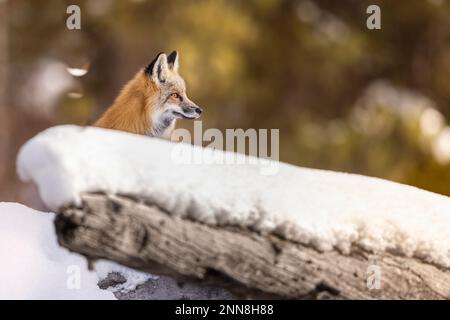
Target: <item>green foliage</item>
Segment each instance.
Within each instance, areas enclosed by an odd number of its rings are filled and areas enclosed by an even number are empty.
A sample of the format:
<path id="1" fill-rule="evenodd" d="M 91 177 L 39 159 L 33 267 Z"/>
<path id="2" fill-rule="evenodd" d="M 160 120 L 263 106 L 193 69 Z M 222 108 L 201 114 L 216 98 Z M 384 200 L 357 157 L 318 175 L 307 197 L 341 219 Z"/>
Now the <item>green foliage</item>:
<path id="1" fill-rule="evenodd" d="M 14 64 L 19 71 L 25 65 L 31 65 L 43 57 L 50 56 L 69 64 L 80 59 L 89 59 L 92 69 L 81 81 L 85 95 L 79 100 L 64 100 L 58 112 L 59 121 L 81 123 L 97 115 L 109 105 L 121 86 L 140 68 L 152 59 L 157 52 L 177 49 L 180 53 L 182 74 L 186 80 L 191 98 L 204 108 L 203 127 L 234 128 L 280 128 L 281 139 L 280 144 L 281 160 L 300 165 L 368 174 L 409 183 L 450 195 L 450 173 L 448 164 L 436 160 L 432 150 L 434 137 L 424 137 L 419 124 L 424 109 L 421 105 L 425 95 L 432 101 L 431 107 L 444 116 L 450 116 L 450 5 L 446 2 L 417 0 L 405 1 L 342 1 L 320 0 L 314 1 L 262 0 L 106 1 L 71 1 L 80 5 L 82 12 L 82 31 L 65 30 L 64 1 L 15 1 L 11 2 L 11 51 Z M 411 101 L 405 109 L 399 110 L 400 98 L 387 101 L 384 106 L 372 101 L 360 103 L 366 89 L 378 79 L 386 80 L 385 92 L 396 92 L 401 96 L 405 87 L 416 93 L 408 96 Z M 370 31 L 365 26 L 367 5 L 378 3 L 382 10 L 382 30 Z"/>

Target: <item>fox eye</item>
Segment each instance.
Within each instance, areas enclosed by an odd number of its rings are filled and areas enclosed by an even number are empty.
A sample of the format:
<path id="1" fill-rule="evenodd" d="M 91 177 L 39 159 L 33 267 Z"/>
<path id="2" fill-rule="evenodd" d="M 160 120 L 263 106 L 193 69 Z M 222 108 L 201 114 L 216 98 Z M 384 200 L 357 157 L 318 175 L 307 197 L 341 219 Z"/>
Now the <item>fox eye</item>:
<path id="1" fill-rule="evenodd" d="M 171 92 L 170 97 L 176 99 L 181 100 L 181 96 L 177 93 L 172 93 Z"/>

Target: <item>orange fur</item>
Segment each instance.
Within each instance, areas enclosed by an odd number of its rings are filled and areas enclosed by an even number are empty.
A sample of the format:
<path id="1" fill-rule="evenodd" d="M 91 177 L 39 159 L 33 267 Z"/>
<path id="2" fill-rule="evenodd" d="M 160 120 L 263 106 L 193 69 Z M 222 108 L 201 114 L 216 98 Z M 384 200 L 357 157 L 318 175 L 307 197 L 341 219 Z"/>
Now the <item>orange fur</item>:
<path id="1" fill-rule="evenodd" d="M 149 79 L 142 70 L 136 74 L 134 78 L 127 83 L 113 103 L 106 111 L 99 120 L 94 123 L 94 126 L 103 128 L 114 129 L 139 134 L 148 134 L 152 126 L 151 120 L 149 116 L 155 107 L 157 97 L 159 93 L 159 90 L 155 83 Z"/>

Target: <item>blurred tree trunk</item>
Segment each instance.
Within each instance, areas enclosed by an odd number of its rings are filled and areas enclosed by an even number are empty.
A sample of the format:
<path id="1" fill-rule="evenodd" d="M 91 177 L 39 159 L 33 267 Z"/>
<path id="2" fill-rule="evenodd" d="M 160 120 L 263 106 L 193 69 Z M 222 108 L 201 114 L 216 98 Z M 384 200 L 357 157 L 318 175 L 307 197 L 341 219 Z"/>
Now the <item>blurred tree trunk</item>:
<path id="1" fill-rule="evenodd" d="M 8 157 L 9 134 L 8 125 L 8 116 L 7 105 L 8 101 L 7 97 L 8 77 L 8 30 L 7 7 L 7 0 L 0 0 L 0 181 L 2 181 L 4 177 L 7 165 Z"/>

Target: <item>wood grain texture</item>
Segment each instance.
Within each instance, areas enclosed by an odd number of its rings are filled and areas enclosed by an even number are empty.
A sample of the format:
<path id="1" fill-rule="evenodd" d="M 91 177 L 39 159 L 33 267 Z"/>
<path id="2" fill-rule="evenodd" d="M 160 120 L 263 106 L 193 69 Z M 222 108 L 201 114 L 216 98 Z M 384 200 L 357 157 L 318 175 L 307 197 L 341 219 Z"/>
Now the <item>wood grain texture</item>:
<path id="1" fill-rule="evenodd" d="M 197 282 L 223 287 L 242 297 L 308 299 L 444 299 L 450 298 L 450 275 L 448 271 L 412 258 L 397 256 L 391 253 L 372 254 L 356 247 L 349 256 L 336 251 L 320 252 L 308 246 L 285 240 L 271 234 L 262 234 L 249 230 L 224 226 L 211 226 L 173 216 L 153 205 L 130 197 L 90 193 L 82 196 L 82 207 L 68 206 L 61 209 L 55 220 L 56 231 L 59 243 L 70 250 L 80 253 L 91 259 L 105 258 L 144 271 L 173 277 L 182 282 Z M 380 288 L 370 290 L 366 284 L 373 264 L 381 271 Z"/>

